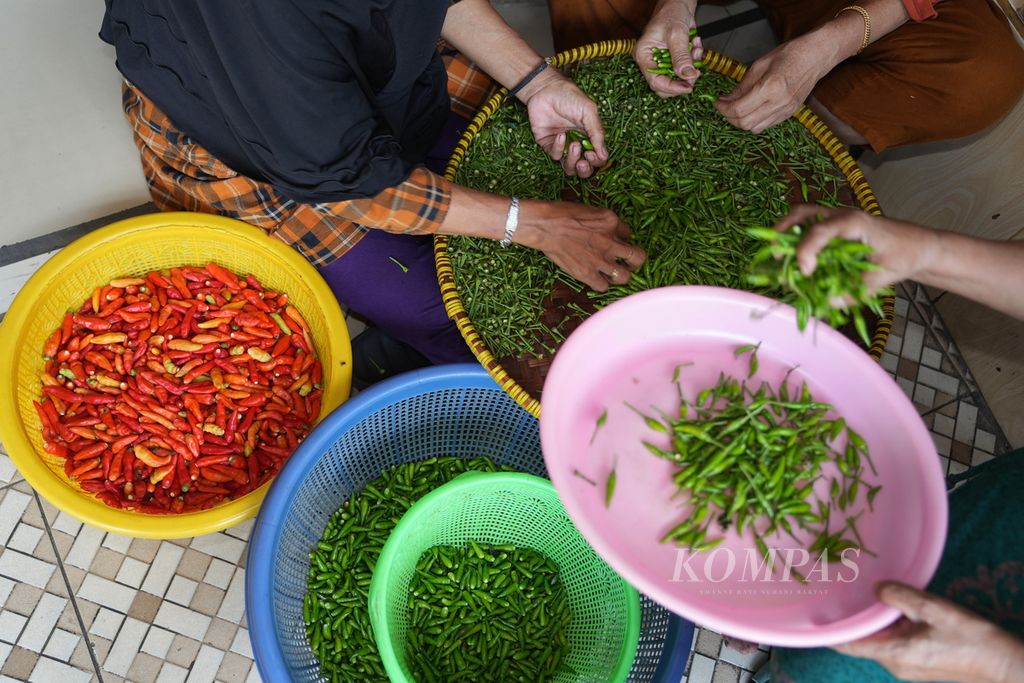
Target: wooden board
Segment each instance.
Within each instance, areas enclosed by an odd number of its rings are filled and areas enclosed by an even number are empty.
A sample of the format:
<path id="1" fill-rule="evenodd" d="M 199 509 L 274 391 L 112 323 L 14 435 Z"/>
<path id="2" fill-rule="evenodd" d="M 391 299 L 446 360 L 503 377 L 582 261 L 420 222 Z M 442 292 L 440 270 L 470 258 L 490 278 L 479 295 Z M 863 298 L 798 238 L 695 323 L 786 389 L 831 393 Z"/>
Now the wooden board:
<path id="1" fill-rule="evenodd" d="M 1002 121 L 977 135 L 955 141 L 890 150 L 880 155 L 866 154 L 858 160 L 873 188 L 886 215 L 988 239 L 1008 239 L 1024 228 L 1024 173 L 1020 172 L 1024 151 L 1024 99 Z"/>

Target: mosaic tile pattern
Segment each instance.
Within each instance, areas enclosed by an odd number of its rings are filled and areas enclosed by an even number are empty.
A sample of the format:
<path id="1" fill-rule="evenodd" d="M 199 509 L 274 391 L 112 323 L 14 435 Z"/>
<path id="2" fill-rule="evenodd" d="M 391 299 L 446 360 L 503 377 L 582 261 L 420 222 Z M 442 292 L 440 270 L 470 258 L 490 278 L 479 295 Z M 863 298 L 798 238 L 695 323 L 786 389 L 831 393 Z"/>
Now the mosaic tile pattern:
<path id="1" fill-rule="evenodd" d="M 20 477 L 7 456 L 0 451 L 0 681 L 176 683 L 250 683 L 260 680 L 253 663 L 244 612 L 245 551 L 252 521 L 219 533 L 195 538 L 159 541 L 122 537 L 85 526 L 44 502 Z M 912 285 L 900 289 L 894 330 L 881 362 L 919 409 L 934 438 L 946 473 L 959 473 L 1006 451 L 1009 446 L 923 288 Z M 698 629 L 684 679 L 688 683 L 748 683 L 770 655 L 767 649 L 729 640 L 710 630 Z"/>
<path id="2" fill-rule="evenodd" d="M 12 472 L 0 490 L 0 672 L 0 680 L 53 682 L 90 681 L 148 683 L 177 681 L 191 683 L 249 683 L 258 681 L 244 619 L 245 552 L 252 520 L 220 533 L 195 538 L 160 541 L 123 537 L 86 526 L 47 504 Z M 0 454 L 0 476 L 4 476 L 11 461 Z"/>

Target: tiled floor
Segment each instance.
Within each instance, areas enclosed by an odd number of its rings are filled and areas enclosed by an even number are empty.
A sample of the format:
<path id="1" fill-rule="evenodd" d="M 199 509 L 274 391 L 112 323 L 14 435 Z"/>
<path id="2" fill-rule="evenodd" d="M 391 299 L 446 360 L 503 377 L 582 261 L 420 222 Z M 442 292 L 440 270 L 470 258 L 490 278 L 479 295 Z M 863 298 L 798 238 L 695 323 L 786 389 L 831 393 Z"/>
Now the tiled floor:
<path id="1" fill-rule="evenodd" d="M 56 510 L 10 473 L 13 482 L 0 489 L 0 536 L 3 540 L 0 568 L 0 680 L 39 681 L 129 681 L 140 683 L 183 681 L 258 681 L 244 619 L 245 549 L 252 521 L 223 532 L 201 537 L 163 542 L 119 536 L 85 526 Z M 0 459 L 5 473 L 11 469 L 5 454 Z"/>
<path id="2" fill-rule="evenodd" d="M 53 508 L 22 481 L 6 455 L 0 457 L 0 681 L 130 681 L 134 683 L 259 681 L 252 659 L 244 612 L 245 551 L 252 521 L 216 534 L 188 539 L 157 541 L 122 537 L 85 526 Z M 1010 448 L 941 319 L 922 288 L 912 284 L 899 290 L 896 323 L 882 362 L 918 408 L 935 439 L 943 469 L 957 474 Z M 695 650 L 688 665 L 688 683 L 740 683 L 748 681 L 769 656 L 766 650 L 725 640 L 718 634 L 701 628 L 695 636 Z"/>
<path id="3" fill-rule="evenodd" d="M 40 499 L 18 475 L 7 456 L 0 452 L 0 683 L 7 681 L 162 681 L 257 681 L 244 615 L 245 548 L 252 522 L 214 535 L 164 542 L 121 537 L 83 526 Z M 957 473 L 1006 451 L 1010 445 L 982 395 L 995 385 L 986 380 L 979 386 L 963 356 L 987 378 L 1008 370 L 1023 375 L 1020 364 L 998 363 L 999 357 L 984 355 L 990 335 L 980 334 L 952 298 L 933 306 L 923 289 L 913 285 L 901 289 L 897 305 L 897 320 L 882 363 L 915 403 L 934 436 L 942 467 L 949 473 Z M 747 681 L 769 656 L 766 650 L 724 640 L 719 634 L 699 628 L 685 680 L 691 683 L 731 683 Z M 540 52 L 551 53 L 543 0 L 508 0 L 496 4 L 511 22 L 523 29 Z M 763 21 L 707 41 L 707 45 L 748 62 L 775 44 Z M 697 14 L 700 26 L 754 7 L 752 0 L 723 5 L 702 4 Z M 996 397 L 1003 415 L 1019 404 L 1018 394 L 999 389 Z M 961 355 L 939 313 L 949 316 L 955 336 L 969 341 Z M 138 180 L 136 159 L 129 155 L 131 177 Z M 18 278 L 0 271 L 0 282 Z M 124 143 L 125 130 L 113 129 Z"/>

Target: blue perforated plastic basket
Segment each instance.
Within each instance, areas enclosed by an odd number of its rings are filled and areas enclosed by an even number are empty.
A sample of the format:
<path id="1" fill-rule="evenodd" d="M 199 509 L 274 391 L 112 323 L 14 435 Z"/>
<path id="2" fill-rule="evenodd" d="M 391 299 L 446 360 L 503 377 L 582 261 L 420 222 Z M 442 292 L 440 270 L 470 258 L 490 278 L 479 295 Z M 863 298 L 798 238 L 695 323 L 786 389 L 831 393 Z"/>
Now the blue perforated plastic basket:
<path id="1" fill-rule="evenodd" d="M 281 470 L 264 500 L 249 547 L 246 575 L 246 604 L 249 633 L 260 676 L 266 681 L 324 681 L 306 638 L 302 610 L 309 568 L 309 554 L 318 541 L 330 517 L 347 498 L 392 466 L 433 456 L 487 457 L 525 472 L 546 476 L 536 419 L 514 402 L 478 364 L 440 366 L 403 375 L 379 384 L 342 405 L 315 428 Z M 641 630 L 637 654 L 628 680 L 636 682 L 677 681 L 681 678 L 692 640 L 693 626 L 641 595 Z"/>

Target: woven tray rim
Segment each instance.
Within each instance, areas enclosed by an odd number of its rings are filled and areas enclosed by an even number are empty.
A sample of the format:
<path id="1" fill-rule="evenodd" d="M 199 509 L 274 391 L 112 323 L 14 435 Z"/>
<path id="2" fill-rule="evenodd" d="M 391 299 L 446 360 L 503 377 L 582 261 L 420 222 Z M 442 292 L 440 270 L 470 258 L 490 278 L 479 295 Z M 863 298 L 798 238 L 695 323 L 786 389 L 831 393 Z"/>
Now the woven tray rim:
<path id="1" fill-rule="evenodd" d="M 438 280 L 446 313 L 454 322 L 476 358 L 498 384 L 520 405 L 536 417 L 540 416 L 541 403 L 516 381 L 491 353 L 470 319 L 457 288 L 451 259 L 448 253 L 448 235 L 436 235 L 434 239 L 434 254 Z M 802 104 L 793 117 L 807 129 L 829 155 L 842 173 L 864 211 L 874 215 L 882 215 L 881 208 L 865 176 L 847 149 L 822 120 Z M 503 104 L 507 96 L 507 89 L 501 88 L 483 105 L 458 141 L 445 170 L 445 178 L 454 182 L 456 172 L 473 140 L 487 121 Z M 614 40 L 595 43 L 559 53 L 552 58 L 551 65 L 557 67 L 591 59 L 629 54 L 633 51 L 636 40 Z M 895 304 L 894 296 L 887 296 L 882 301 L 883 315 L 879 318 L 868 352 L 876 361 L 880 360 L 893 324 Z M 748 70 L 746 65 L 709 49 L 705 49 L 704 67 L 738 82 L 742 80 Z"/>

